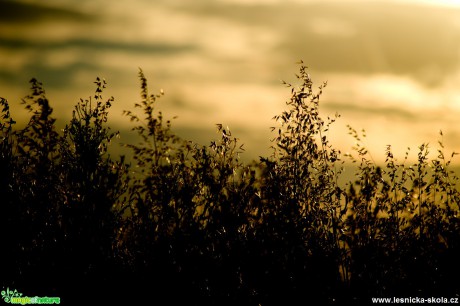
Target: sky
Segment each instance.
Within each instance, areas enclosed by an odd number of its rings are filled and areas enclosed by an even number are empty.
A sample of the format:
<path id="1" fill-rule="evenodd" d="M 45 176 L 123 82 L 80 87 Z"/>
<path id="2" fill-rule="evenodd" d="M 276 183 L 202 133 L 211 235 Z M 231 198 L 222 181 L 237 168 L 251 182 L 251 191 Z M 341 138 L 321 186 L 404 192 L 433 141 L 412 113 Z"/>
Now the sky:
<path id="1" fill-rule="evenodd" d="M 104 97 L 115 97 L 108 124 L 121 132 L 121 141 L 130 142 L 133 138 L 129 131 L 132 126 L 127 117 L 122 116 L 122 110 L 131 110 L 140 99 L 138 72 L 140 67 L 148 80 L 151 93 L 165 92 L 158 105 L 166 118 L 178 117 L 173 122 L 173 129 L 181 136 L 204 145 L 217 138 L 216 124 L 227 126 L 246 148 L 243 158 L 248 160 L 270 155 L 271 127 L 279 124 L 271 119 L 283 111 L 291 90 L 282 85 L 281 80 L 295 84 L 300 59 L 306 64 L 316 87 L 327 81 L 320 103 L 320 110 L 324 118 L 339 113 L 341 117 L 329 132 L 331 143 L 343 152 L 351 152 L 355 140 L 348 134 L 347 125 L 367 131 L 365 143 L 376 162 L 384 161 L 386 145 L 391 145 L 397 158 L 402 160 L 407 147 L 411 148 L 411 158 L 416 158 L 417 147 L 426 142 L 436 152 L 438 139 L 443 141 L 448 156 L 453 151 L 460 152 L 460 1 L 399 0 L 387 1 L 357 0 L 353 1 L 275 0 L 123 0 L 117 1 L 95 0 L 58 0 L 24 1 L 0 0 L 0 95 L 10 102 L 13 115 L 19 121 L 27 117 L 19 101 L 29 93 L 29 80 L 34 77 L 43 83 L 56 117 L 63 122 L 69 119 L 76 102 L 93 94 L 95 77 L 104 78 L 108 84 Z"/>

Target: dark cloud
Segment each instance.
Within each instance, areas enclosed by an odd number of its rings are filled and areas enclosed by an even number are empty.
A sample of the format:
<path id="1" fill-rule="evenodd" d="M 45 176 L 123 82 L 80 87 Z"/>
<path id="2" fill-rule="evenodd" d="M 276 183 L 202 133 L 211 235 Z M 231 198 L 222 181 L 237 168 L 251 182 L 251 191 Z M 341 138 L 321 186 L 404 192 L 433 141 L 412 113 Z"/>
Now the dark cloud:
<path id="1" fill-rule="evenodd" d="M 81 62 L 77 62 L 63 66 L 55 67 L 48 66 L 37 60 L 29 63 L 19 71 L 10 71 L 0 70 L 0 81 L 4 84 L 19 84 L 24 83 L 25 79 L 29 80 L 33 77 L 36 78 L 43 83 L 48 88 L 70 88 L 74 85 L 72 81 L 75 75 L 80 71 L 95 71 L 95 73 L 101 69 L 96 63 L 92 64 Z"/>
<path id="2" fill-rule="evenodd" d="M 82 38 L 83 39 L 66 39 L 57 41 L 35 40 L 16 38 L 0 38 L 0 49 L 26 50 L 31 49 L 45 52 L 68 48 L 89 49 L 96 51 L 119 51 L 128 52 L 134 54 L 138 53 L 163 54 L 174 54 L 180 52 L 190 52 L 197 48 L 197 47 L 190 44 L 172 45 L 173 44 L 159 43 L 127 42 L 122 42 L 114 40 L 100 39 L 99 40 Z"/>
<path id="3" fill-rule="evenodd" d="M 0 3 L 0 23 L 31 23 L 40 22 L 46 20 L 64 20 L 87 21 L 95 20 L 95 17 L 84 13 L 77 10 L 47 6 L 39 3 L 24 2 L 20 1 L 2 0 Z"/>
<path id="4" fill-rule="evenodd" d="M 101 64 L 97 60 L 91 61 L 92 57 L 96 58 L 99 53 L 106 54 L 120 52 L 134 56 L 141 54 L 171 56 L 183 52 L 192 52 L 196 47 L 189 44 L 177 45 L 163 43 L 123 42 L 107 40 L 81 39 L 74 39 L 53 41 L 39 40 L 35 41 L 18 38 L 12 39 L 0 37 L 0 51 L 5 50 L 13 51 L 22 54 L 28 52 L 27 61 L 21 66 L 19 70 L 11 71 L 7 69 L 0 69 L 0 79 L 1 83 L 16 84 L 24 82 L 24 76 L 41 78 L 45 82 L 51 87 L 55 87 L 66 88 L 72 85 L 71 81 L 78 72 L 85 71 L 91 71 L 96 74 L 102 69 Z M 43 57 L 47 57 L 54 52 L 56 55 L 67 49 L 75 49 L 77 52 L 73 60 L 65 64 L 51 65 L 43 61 Z M 118 71 L 114 68 L 110 69 L 114 73 L 123 74 L 123 71 Z"/>

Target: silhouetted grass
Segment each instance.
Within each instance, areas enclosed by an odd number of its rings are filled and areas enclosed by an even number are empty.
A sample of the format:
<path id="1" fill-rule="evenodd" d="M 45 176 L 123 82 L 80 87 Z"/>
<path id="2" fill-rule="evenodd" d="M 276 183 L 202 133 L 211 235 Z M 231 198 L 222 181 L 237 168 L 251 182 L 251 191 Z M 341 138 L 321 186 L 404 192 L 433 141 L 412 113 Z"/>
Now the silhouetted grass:
<path id="1" fill-rule="evenodd" d="M 277 116 L 271 156 L 246 164 L 239 160 L 244 148 L 229 129 L 217 124 L 218 138 L 205 147 L 180 138 L 171 130 L 171 121 L 164 118 L 157 105 L 164 92 L 150 95 L 144 74 L 140 69 L 141 101 L 125 112 L 141 142 L 124 145 L 133 152 L 133 159 L 127 162 L 123 156 L 111 157 L 107 148 L 117 133 L 112 132 L 107 122 L 113 98 L 105 100 L 102 96 L 106 83 L 97 77 L 95 95 L 77 102 L 70 121 L 62 131 L 57 131 L 51 108 L 42 85 L 35 78 L 31 82 L 31 94 L 22 101 L 32 115 L 24 129 L 16 129 L 6 100 L 1 98 L 0 170 L 1 228 L 4 260 L 1 275 L 2 286 L 16 289 L 29 296 L 60 296 L 63 304 L 85 302 L 90 291 L 98 302 L 158 302 L 165 297 L 170 305 L 180 301 L 190 305 L 290 305 L 297 301 L 307 304 L 371 304 L 371 297 L 458 297 L 460 293 L 459 268 L 460 238 L 458 178 L 450 171 L 453 154 L 446 157 L 441 141 L 436 159 L 428 160 L 429 144 L 419 146 L 417 163 L 410 164 L 406 156 L 401 161 L 394 157 L 389 145 L 385 164 L 376 165 L 362 142 L 364 135 L 349 127 L 350 135 L 356 139 L 355 156 L 342 154 L 330 144 L 328 130 L 339 116 L 323 119 L 319 112 L 319 102 L 325 83 L 315 92 L 306 67 L 301 63 L 297 85 L 285 84 L 292 92 L 284 112 Z M 347 160 L 358 164 L 354 180 L 345 185 L 338 183 Z"/>

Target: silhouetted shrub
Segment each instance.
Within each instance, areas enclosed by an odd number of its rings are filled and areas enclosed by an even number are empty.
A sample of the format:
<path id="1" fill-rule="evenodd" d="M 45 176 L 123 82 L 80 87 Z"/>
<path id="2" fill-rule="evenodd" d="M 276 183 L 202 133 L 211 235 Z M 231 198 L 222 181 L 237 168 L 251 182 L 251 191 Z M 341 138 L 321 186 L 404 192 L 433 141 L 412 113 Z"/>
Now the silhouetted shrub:
<path id="1" fill-rule="evenodd" d="M 77 102 L 70 121 L 62 131 L 57 131 L 51 108 L 41 83 L 33 78 L 31 92 L 22 102 L 32 114 L 24 129 L 16 129 L 6 100 L 1 98 L 0 171 L 1 227 L 5 249 L 1 286 L 21 290 L 29 295 L 61 296 L 63 302 L 83 303 L 85 290 L 97 290 L 97 301 L 135 303 L 167 298 L 169 303 L 182 302 L 193 305 L 287 305 L 299 300 L 306 304 L 369 304 L 372 297 L 458 297 L 460 290 L 458 258 L 460 238 L 458 179 L 450 169 L 454 153 L 446 159 L 441 140 L 437 158 L 430 160 L 428 143 L 419 147 L 417 163 L 408 164 L 408 151 L 402 161 L 397 161 L 388 145 L 385 164 L 377 165 L 363 143 L 364 135 L 349 127 L 350 134 L 357 142 L 355 156 L 342 154 L 329 143 L 329 129 L 339 116 L 324 119 L 320 116 L 319 103 L 324 84 L 315 92 L 307 68 L 301 63 L 297 86 L 285 83 L 292 91 L 285 111 L 274 117 L 279 126 L 274 127 L 273 154 L 248 164 L 242 162 L 243 147 L 229 129 L 217 124 L 218 139 L 204 146 L 180 138 L 173 132 L 170 120 L 166 120 L 157 105 L 164 92 L 149 94 L 146 76 L 140 71 L 141 101 L 125 112 L 141 142 L 124 144 L 133 154 L 132 161 L 120 156 L 113 160 L 107 148 L 117 135 L 107 125 L 109 110 L 114 99 L 103 100 L 102 94 L 107 82 L 97 78 L 95 95 Z M 338 184 L 346 161 L 358 164 L 354 181 Z"/>

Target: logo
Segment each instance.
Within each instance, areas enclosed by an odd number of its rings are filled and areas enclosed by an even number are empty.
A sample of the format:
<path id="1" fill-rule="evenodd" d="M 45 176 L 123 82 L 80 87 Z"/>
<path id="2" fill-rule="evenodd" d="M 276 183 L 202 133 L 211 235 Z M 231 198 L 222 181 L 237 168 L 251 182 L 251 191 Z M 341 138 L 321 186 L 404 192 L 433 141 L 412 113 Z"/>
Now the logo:
<path id="1" fill-rule="evenodd" d="M 1 291 L 1 295 L 3 300 L 7 303 L 24 305 L 29 304 L 60 304 L 60 298 L 58 297 L 39 297 L 37 296 L 33 297 L 23 296 L 23 294 L 18 292 L 15 288 L 15 290 L 11 290 L 8 288 L 5 290 Z"/>

